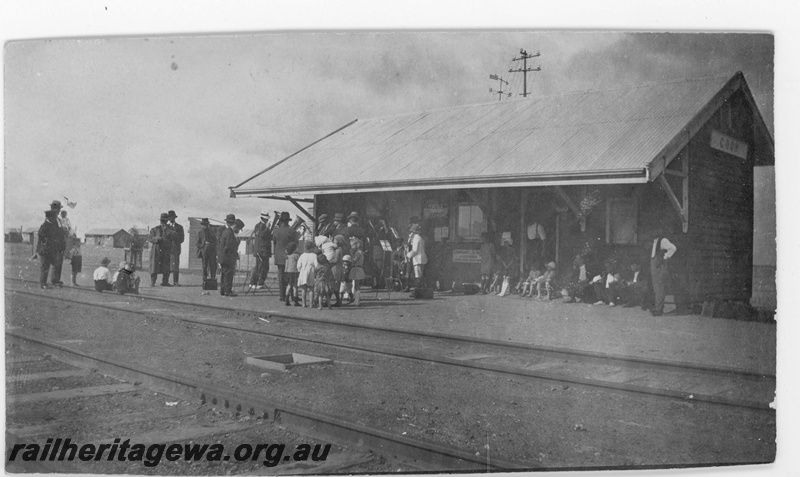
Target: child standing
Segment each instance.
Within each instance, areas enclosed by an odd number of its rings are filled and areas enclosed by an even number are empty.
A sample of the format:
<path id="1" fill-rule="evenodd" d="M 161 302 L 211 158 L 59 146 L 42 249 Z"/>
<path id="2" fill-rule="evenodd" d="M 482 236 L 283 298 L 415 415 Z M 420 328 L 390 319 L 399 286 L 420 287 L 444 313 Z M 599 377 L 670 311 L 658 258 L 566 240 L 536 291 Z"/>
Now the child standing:
<path id="1" fill-rule="evenodd" d="M 334 280 L 331 270 L 331 266 L 324 254 L 319 254 L 317 257 L 317 266 L 314 273 L 314 293 L 317 297 L 319 310 L 322 310 L 323 302 L 327 301 L 327 308 L 331 310 L 331 287 Z"/>
<path id="2" fill-rule="evenodd" d="M 333 306 L 337 307 L 341 306 L 342 297 L 338 290 L 343 279 L 343 267 L 342 260 L 344 253 L 345 238 L 341 235 L 336 235 L 334 238 L 335 249 L 332 259 L 328 259 L 331 266 L 331 270 L 333 278 L 333 282 L 331 285 L 331 292 L 336 298 L 336 302 Z"/>
<path id="3" fill-rule="evenodd" d="M 72 286 L 79 287 L 76 280 L 77 276 L 82 270 L 82 264 L 81 243 L 78 237 L 73 236 L 71 239 L 71 247 L 69 248 L 67 258 L 71 261 L 72 275 Z"/>
<path id="4" fill-rule="evenodd" d="M 305 250 L 303 254 L 299 257 L 297 264 L 298 272 L 298 289 L 301 294 L 302 300 L 302 306 L 306 308 L 306 296 L 310 290 L 310 306 L 313 307 L 314 299 L 314 274 L 317 267 L 317 255 L 313 253 L 316 248 L 313 242 L 307 241 L 304 246 Z"/>
<path id="5" fill-rule="evenodd" d="M 356 238 L 351 239 L 352 259 L 352 268 L 350 274 L 350 278 L 352 281 L 353 298 L 351 299 L 355 306 L 360 306 L 360 286 L 362 281 L 366 276 L 363 267 L 364 260 L 363 243 L 360 239 Z"/>
<path id="6" fill-rule="evenodd" d="M 299 256 L 297 252 L 297 242 L 290 242 L 285 249 L 287 257 L 285 264 L 285 278 L 287 285 L 285 294 L 286 298 L 285 305 L 290 307 L 290 300 L 293 301 L 295 306 L 300 306 L 299 300 L 297 296 L 298 268 L 298 262 Z"/>
<path id="7" fill-rule="evenodd" d="M 345 255 L 342 259 L 342 279 L 340 283 L 339 290 L 340 296 L 344 299 L 346 293 L 348 297 L 348 304 L 352 303 L 353 299 L 352 290 L 352 280 L 350 279 L 350 275 L 352 267 L 352 257 L 349 255 Z"/>

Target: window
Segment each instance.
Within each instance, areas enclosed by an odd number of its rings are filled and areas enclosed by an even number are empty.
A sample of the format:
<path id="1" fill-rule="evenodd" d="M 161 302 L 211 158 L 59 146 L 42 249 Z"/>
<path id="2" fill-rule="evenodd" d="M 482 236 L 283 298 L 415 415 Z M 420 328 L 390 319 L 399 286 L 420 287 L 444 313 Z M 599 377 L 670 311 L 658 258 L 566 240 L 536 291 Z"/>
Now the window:
<path id="1" fill-rule="evenodd" d="M 469 203 L 461 203 L 458 205 L 457 226 L 457 232 L 459 240 L 470 241 L 481 241 L 481 234 L 487 231 L 487 222 L 482 210 L 476 205 Z"/>
<path id="2" fill-rule="evenodd" d="M 610 244 L 627 244 L 632 245 L 637 243 L 637 203 L 635 198 L 617 198 L 615 199 L 608 199 L 607 203 L 606 226 L 606 242 Z"/>

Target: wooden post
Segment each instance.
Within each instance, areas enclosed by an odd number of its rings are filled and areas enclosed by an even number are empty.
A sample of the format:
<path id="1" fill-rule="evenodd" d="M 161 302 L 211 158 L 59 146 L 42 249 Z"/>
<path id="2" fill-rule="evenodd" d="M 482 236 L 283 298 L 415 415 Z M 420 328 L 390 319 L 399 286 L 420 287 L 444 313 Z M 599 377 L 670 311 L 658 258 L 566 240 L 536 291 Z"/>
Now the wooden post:
<path id="1" fill-rule="evenodd" d="M 520 243 L 519 262 L 520 276 L 522 280 L 524 270 L 524 262 L 527 250 L 527 245 L 525 224 L 526 214 L 526 203 L 530 192 L 526 189 L 522 189 L 520 192 L 520 233 L 519 237 Z"/>
<path id="2" fill-rule="evenodd" d="M 561 214 L 557 212 L 556 219 L 556 223 L 555 246 L 555 260 L 557 265 L 559 264 L 560 254 L 560 216 Z"/>

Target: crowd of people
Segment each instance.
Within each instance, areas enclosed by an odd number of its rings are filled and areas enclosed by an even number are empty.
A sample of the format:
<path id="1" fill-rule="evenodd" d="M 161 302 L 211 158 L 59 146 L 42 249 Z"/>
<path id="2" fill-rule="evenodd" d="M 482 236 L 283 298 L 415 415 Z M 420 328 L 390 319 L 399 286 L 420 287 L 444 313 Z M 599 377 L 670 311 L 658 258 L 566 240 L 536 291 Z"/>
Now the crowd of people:
<path id="1" fill-rule="evenodd" d="M 643 310 L 650 310 L 653 316 L 661 316 L 663 312 L 668 271 L 667 263 L 677 250 L 676 246 L 665 237 L 666 229 L 662 228 L 653 242 L 650 252 L 650 282 L 644 272 L 641 261 L 634 257 L 621 263 L 611 258 L 600 261 L 594 256 L 589 261 L 590 251 L 585 251 L 575 256 L 572 265 L 573 274 L 562 280 L 558 280 L 556 263 L 552 261 L 543 266 L 538 260 L 525 268 L 525 272 L 520 278 L 518 259 L 510 238 L 503 237 L 499 251 L 497 250 L 488 233 L 482 234 L 483 243 L 480 250 L 481 260 L 481 281 L 477 291 L 481 294 L 495 294 L 499 296 L 515 295 L 545 299 L 563 297 L 566 302 L 628 307 L 639 307 Z"/>
<path id="2" fill-rule="evenodd" d="M 360 289 L 367 276 L 366 267 L 370 253 L 367 236 L 357 212 L 319 215 L 314 227 L 304 226 L 301 231 L 289 225 L 289 212 L 277 213 L 272 221 L 269 212 L 264 211 L 253 231 L 253 254 L 257 263 L 250 273 L 249 290 L 264 289 L 271 258 L 276 267 L 279 297 L 287 306 L 338 307 L 347 304 L 360 305 Z M 577 255 L 572 262 L 573 275 L 559 280 L 556 262 L 538 260 L 538 254 L 520 277 L 518 256 L 510 236 L 503 235 L 498 251 L 488 233 L 482 234 L 479 293 L 549 299 L 562 295 L 565 301 L 649 309 L 655 317 L 663 313 L 668 261 L 677 249 L 665 236 L 663 229 L 651 245 L 649 282 L 640 261 L 633 259 L 622 265 L 611 259 L 600 262 L 593 256 L 590 263 L 585 252 Z M 45 220 L 40 228 L 36 254 L 40 260 L 40 287 L 62 287 L 61 274 L 63 262 L 66 258 L 72 265 L 72 283 L 75 287 L 82 267 L 80 242 L 59 200 L 54 200 L 45 214 Z M 238 234 L 246 225 L 233 214 L 227 214 L 223 230 L 213 231 L 209 219 L 203 219 L 196 241 L 198 257 L 202 259 L 202 274 L 205 289 L 219 289 L 220 295 L 234 297 L 233 280 L 239 255 Z M 181 247 L 186 237 L 174 210 L 160 214 L 160 224 L 150 229 L 148 240 L 151 244 L 149 269 L 151 287 L 156 285 L 158 275 L 162 275 L 161 287 L 179 286 L 179 266 Z M 393 254 L 401 259 L 407 289 L 424 286 L 424 268 L 428 261 L 419 221 L 412 217 L 407 240 Z M 114 290 L 120 293 L 138 292 L 139 282 L 133 262 L 122 262 L 113 276 L 107 266 L 111 262 L 105 257 L 93 275 L 96 291 Z M 217 287 L 216 276 L 219 268 L 220 282 Z"/>

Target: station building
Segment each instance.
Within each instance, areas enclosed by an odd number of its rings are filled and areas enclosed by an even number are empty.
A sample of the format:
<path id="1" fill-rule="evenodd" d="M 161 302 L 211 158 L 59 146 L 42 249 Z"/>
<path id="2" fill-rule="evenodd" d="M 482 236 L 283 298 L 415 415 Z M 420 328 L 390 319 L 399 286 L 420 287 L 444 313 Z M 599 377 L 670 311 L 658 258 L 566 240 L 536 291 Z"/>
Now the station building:
<path id="1" fill-rule="evenodd" d="M 673 260 L 668 291 L 678 301 L 697 303 L 707 300 L 750 300 L 753 291 L 754 167 L 774 165 L 774 143 L 741 71 L 731 77 L 694 79 L 447 108 L 352 122 L 231 188 L 231 196 L 312 201 L 316 213 L 357 212 L 374 224 L 385 223 L 405 239 L 410 217 L 419 217 L 436 279 L 446 284 L 479 281 L 481 232 L 491 232 L 498 246 L 502 237 L 512 238 L 521 273 L 534 261 L 556 261 L 560 277 L 572 277 L 574 256 L 587 250 L 601 257 L 612 257 L 624 264 L 636 259 L 646 265 L 660 225 L 668 226 L 668 237 L 679 249 Z M 374 257 L 386 259 L 376 247 Z"/>

